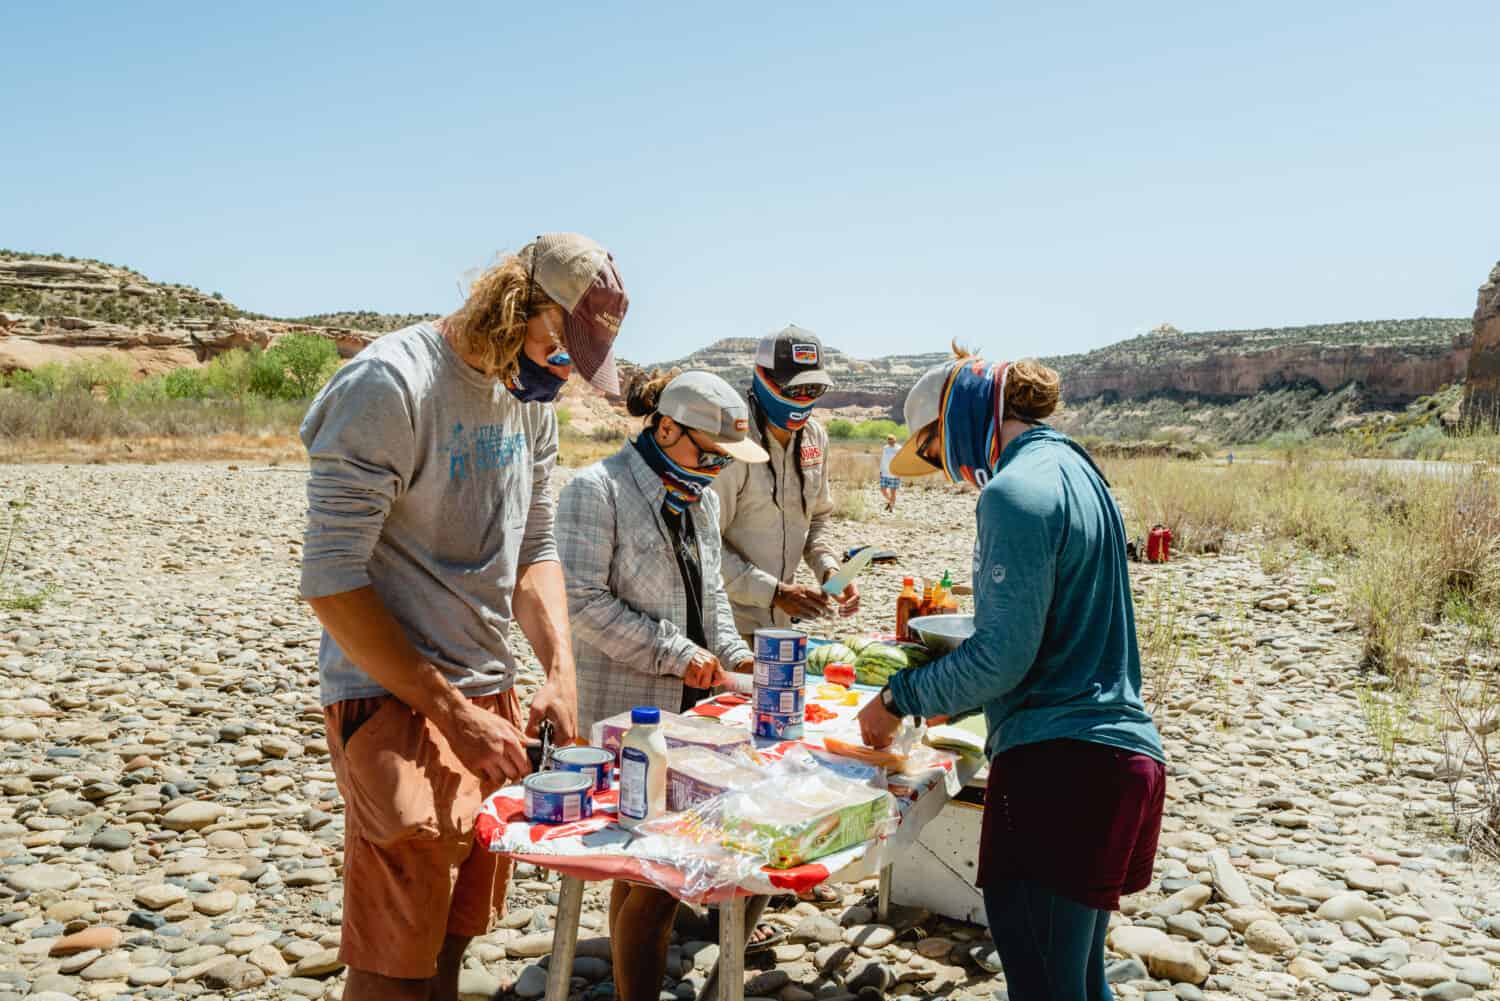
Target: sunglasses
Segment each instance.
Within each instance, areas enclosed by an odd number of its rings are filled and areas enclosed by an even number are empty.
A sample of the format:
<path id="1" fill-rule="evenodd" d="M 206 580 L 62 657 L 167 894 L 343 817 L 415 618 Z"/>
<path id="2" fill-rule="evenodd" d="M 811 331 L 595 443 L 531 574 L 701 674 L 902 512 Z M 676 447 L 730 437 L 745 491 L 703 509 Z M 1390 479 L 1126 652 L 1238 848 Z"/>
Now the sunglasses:
<path id="1" fill-rule="evenodd" d="M 819 398 L 824 394 L 828 387 L 821 384 L 811 384 L 781 389 L 782 396 L 800 402 L 811 402 Z"/>
<path id="2" fill-rule="evenodd" d="M 733 463 L 734 458 L 726 453 L 709 451 L 703 445 L 691 432 L 687 430 L 687 438 L 698 448 L 699 453 L 695 468 L 702 470 L 721 470 Z"/>
<path id="3" fill-rule="evenodd" d="M 916 456 L 934 467 L 942 468 L 943 460 L 941 453 L 934 457 L 930 453 L 936 443 L 940 446 L 939 425 L 935 422 L 924 431 L 915 451 Z"/>

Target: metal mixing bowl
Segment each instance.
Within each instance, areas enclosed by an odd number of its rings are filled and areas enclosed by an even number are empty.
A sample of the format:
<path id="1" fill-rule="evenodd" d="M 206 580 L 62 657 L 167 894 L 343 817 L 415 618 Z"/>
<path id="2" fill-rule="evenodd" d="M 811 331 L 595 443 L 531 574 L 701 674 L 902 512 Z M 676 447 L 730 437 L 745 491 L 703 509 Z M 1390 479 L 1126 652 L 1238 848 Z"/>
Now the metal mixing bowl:
<path id="1" fill-rule="evenodd" d="M 967 614 L 944 614 L 918 617 L 908 621 L 908 627 L 921 639 L 925 646 L 936 652 L 946 654 L 955 649 L 975 631 L 973 615 Z"/>

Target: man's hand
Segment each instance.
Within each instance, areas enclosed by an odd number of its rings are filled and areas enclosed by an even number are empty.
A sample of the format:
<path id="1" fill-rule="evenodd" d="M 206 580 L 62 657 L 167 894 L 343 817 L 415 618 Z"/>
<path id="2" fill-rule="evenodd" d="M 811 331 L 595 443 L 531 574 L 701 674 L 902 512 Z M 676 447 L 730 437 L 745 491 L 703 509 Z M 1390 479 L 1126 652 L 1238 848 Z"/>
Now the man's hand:
<path id="1" fill-rule="evenodd" d="M 440 722 L 435 718 L 460 762 L 480 779 L 482 792 L 487 795 L 506 785 L 519 781 L 530 771 L 523 734 L 515 725 L 465 700 Z"/>
<path id="2" fill-rule="evenodd" d="M 890 746 L 902 722 L 901 718 L 893 715 L 885 709 L 881 698 L 877 697 L 869 701 L 858 716 L 862 737 L 866 745 L 873 749 L 880 749 Z"/>
<path id="3" fill-rule="evenodd" d="M 732 669 L 734 673 L 753 673 L 755 665 L 754 657 L 747 657 L 734 665 Z"/>
<path id="4" fill-rule="evenodd" d="M 819 618 L 831 611 L 832 599 L 819 588 L 808 585 L 779 584 L 772 605 L 795 619 L 810 620 Z"/>
<path id="5" fill-rule="evenodd" d="M 729 680 L 725 674 L 717 657 L 700 648 L 690 662 L 683 676 L 683 682 L 687 687 L 701 689 L 711 689 L 729 684 Z"/>
<path id="6" fill-rule="evenodd" d="M 838 612 L 840 617 L 852 616 L 858 612 L 860 605 L 860 596 L 856 585 L 851 581 L 837 599 L 839 607 Z M 831 568 L 824 574 L 823 581 L 825 582 L 837 573 L 837 568 Z"/>
<path id="7" fill-rule="evenodd" d="M 577 693 L 572 673 L 558 671 L 549 676 L 533 698 L 525 733 L 529 737 L 538 737 L 540 724 L 545 719 L 550 719 L 554 727 L 553 740 L 556 746 L 570 746 L 576 742 L 578 725 Z"/>

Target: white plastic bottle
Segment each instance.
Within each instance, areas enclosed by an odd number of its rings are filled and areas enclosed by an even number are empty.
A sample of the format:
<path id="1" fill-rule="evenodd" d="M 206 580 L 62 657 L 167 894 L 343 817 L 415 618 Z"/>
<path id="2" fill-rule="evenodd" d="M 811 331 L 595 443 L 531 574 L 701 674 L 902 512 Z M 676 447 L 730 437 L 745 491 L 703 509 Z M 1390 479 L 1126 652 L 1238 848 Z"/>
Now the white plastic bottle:
<path id="1" fill-rule="evenodd" d="M 640 824 L 663 814 L 666 804 L 667 747 L 661 727 L 660 709 L 654 707 L 637 707 L 632 710 L 632 726 L 622 740 L 619 794 L 619 824 L 631 831 Z"/>

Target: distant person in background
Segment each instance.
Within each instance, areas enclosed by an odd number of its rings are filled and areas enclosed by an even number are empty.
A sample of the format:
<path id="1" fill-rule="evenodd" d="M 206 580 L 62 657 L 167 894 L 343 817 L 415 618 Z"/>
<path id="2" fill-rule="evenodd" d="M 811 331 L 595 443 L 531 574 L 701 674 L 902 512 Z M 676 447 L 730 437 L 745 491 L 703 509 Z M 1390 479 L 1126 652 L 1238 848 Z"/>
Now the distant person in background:
<path id="1" fill-rule="evenodd" d="M 836 602 L 816 585 L 796 584 L 797 567 L 804 561 L 820 584 L 835 574 L 840 563 L 831 536 L 832 495 L 827 470 L 828 434 L 811 414 L 817 400 L 833 383 L 823 368 L 823 345 L 813 333 L 793 325 L 760 340 L 749 395 L 752 439 L 769 451 L 769 462 L 761 466 L 732 465 L 712 486 L 720 499 L 720 520 L 724 541 L 724 577 L 739 631 L 748 638 L 758 628 L 817 619 L 832 612 L 836 604 L 844 615 L 857 611 L 860 596 L 852 582 Z"/>
<path id="2" fill-rule="evenodd" d="M 900 478 L 892 474 L 890 466 L 892 459 L 901 451 L 895 435 L 888 435 L 885 446 L 882 450 L 879 483 L 881 495 L 886 500 L 886 509 L 888 513 L 894 511 L 901 484 Z"/>
<path id="3" fill-rule="evenodd" d="M 691 370 L 669 380 L 665 376 L 636 382 L 626 404 L 632 416 L 650 417 L 646 427 L 615 454 L 579 472 L 562 492 L 559 507 L 559 546 L 565 571 L 580 685 L 580 722 L 583 727 L 641 705 L 682 713 L 728 681 L 725 670 L 752 671 L 753 655 L 737 632 L 721 575 L 717 496 L 708 487 L 727 467 L 767 461 L 766 451 L 749 439 L 747 405 L 723 378 Z M 621 1001 L 656 1001 L 661 989 L 678 901 L 662 888 L 618 880 L 612 886 L 609 910 L 610 941 L 616 985 Z"/>
<path id="4" fill-rule="evenodd" d="M 529 772 L 524 739 L 548 718 L 560 744 L 575 740 L 578 709 L 567 602 L 555 539 L 551 478 L 558 450 L 558 421 L 550 403 L 575 368 L 599 390 L 619 391 L 612 347 L 628 302 L 611 256 L 594 241 L 575 234 L 547 234 L 482 274 L 457 313 L 385 335 L 344 366 L 314 400 L 300 430 L 311 461 L 301 592 L 325 628 L 319 654 L 320 691 L 334 775 L 345 803 L 344 884 L 340 959 L 348 966 L 347 1001 L 456 1001 L 462 957 L 472 937 L 487 933 L 504 904 L 510 866 L 475 843 L 472 825 L 483 796 Z M 515 691 L 517 663 L 507 635 L 516 621 L 547 675 L 525 718 Z"/>
<path id="5" fill-rule="evenodd" d="M 1060 390 L 1058 373 L 1034 361 L 988 363 L 960 352 L 957 359 L 924 372 L 904 402 L 911 438 L 891 466 L 900 476 L 938 472 L 979 488 L 973 569 L 974 631 L 956 650 L 922 668 L 900 672 L 859 715 L 863 736 L 869 747 L 889 746 L 903 718 L 949 716 L 982 706 L 987 720 L 990 770 L 977 877 L 1011 1001 L 1105 1001 L 1111 997 L 1105 970 L 1105 937 L 1121 896 L 1149 886 L 1164 808 L 1165 766 L 1161 739 L 1141 697 L 1141 674 L 1123 520 L 1101 473 L 1079 445 L 1041 422 L 1056 409 Z"/>

